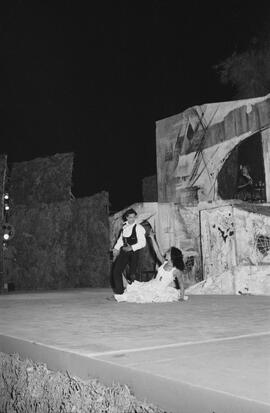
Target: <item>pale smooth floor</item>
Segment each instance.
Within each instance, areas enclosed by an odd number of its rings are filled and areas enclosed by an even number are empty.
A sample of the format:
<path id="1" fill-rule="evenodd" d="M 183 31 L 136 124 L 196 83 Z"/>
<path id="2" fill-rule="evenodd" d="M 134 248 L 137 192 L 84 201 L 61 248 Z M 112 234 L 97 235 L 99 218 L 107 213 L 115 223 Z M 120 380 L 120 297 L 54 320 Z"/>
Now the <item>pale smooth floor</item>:
<path id="1" fill-rule="evenodd" d="M 204 390 L 210 394 L 230 396 L 231 400 L 255 403 L 256 412 L 270 410 L 270 297 L 264 296 L 191 296 L 187 302 L 155 304 L 118 303 L 107 299 L 112 296 L 110 289 L 80 289 L 59 292 L 21 293 L 0 294 L 0 351 L 8 351 L 7 337 L 19 339 L 16 345 L 10 345 L 10 351 L 15 349 L 20 354 L 20 342 L 42 345 L 44 356 L 47 348 L 84 356 L 88 362 L 109 366 L 111 372 L 115 367 L 115 380 L 121 380 L 120 371 L 125 371 L 125 376 L 135 374 L 132 383 L 144 375 L 162 380 L 165 387 L 168 382 L 168 389 L 177 386 L 188 386 L 199 393 Z M 184 400 L 184 394 L 193 394 L 183 390 L 180 401 L 174 400 L 168 408 L 175 409 L 183 403 L 186 412 L 192 412 L 192 400 Z M 99 378 L 108 383 L 108 374 L 101 368 Z M 201 405 L 201 412 L 211 412 L 209 407 Z M 153 402 L 164 400 L 159 395 Z M 151 392 L 146 392 L 146 397 L 151 398 Z M 75 373 L 80 375 L 79 366 Z"/>

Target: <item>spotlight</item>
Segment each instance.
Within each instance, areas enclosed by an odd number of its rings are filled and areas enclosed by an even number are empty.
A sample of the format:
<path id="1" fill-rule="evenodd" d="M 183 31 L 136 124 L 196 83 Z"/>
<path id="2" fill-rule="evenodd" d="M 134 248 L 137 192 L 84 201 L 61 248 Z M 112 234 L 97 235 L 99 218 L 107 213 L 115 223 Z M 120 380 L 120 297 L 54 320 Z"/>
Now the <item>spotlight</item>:
<path id="1" fill-rule="evenodd" d="M 6 204 L 4 207 L 4 208 L 7 212 L 10 208 L 9 205 Z"/>
<path id="2" fill-rule="evenodd" d="M 4 199 L 7 200 L 9 199 L 9 197 L 8 193 L 5 193 L 4 195 Z"/>
<path id="3" fill-rule="evenodd" d="M 4 241 L 9 241 L 14 238 L 15 233 L 15 229 L 12 225 L 8 223 L 4 223 L 2 226 L 2 230 L 3 238 Z"/>

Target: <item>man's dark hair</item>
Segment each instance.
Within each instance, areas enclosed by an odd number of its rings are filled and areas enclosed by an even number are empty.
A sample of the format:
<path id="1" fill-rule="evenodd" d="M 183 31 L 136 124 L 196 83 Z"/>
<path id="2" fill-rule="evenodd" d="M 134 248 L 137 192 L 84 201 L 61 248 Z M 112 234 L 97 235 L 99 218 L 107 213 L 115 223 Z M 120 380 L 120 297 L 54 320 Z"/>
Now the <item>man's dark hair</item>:
<path id="1" fill-rule="evenodd" d="M 171 247 L 170 253 L 171 255 L 171 259 L 173 266 L 180 270 L 181 271 L 183 271 L 185 266 L 184 264 L 183 257 L 181 250 L 175 247 Z"/>
<path id="2" fill-rule="evenodd" d="M 128 209 L 123 215 L 122 218 L 125 222 L 126 220 L 128 215 L 135 214 L 135 216 L 137 216 L 137 212 L 132 208 Z"/>

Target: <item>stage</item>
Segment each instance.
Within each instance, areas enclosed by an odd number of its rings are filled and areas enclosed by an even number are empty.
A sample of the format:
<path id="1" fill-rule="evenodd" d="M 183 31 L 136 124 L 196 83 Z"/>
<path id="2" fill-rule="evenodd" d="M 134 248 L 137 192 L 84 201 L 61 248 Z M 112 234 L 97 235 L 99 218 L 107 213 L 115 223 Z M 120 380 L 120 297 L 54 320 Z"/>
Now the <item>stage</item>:
<path id="1" fill-rule="evenodd" d="M 118 382 L 128 385 L 137 398 L 154 403 L 168 412 L 182 413 L 265 413 L 270 411 L 270 299 L 266 296 L 191 296 L 187 302 L 156 304 L 128 304 L 107 300 L 112 296 L 111 289 L 79 289 L 75 290 L 35 293 L 10 293 L 0 295 L 0 351 L 10 354 L 19 353 L 22 358 L 28 357 L 33 360 L 46 363 L 49 369 L 63 371 L 83 379 L 96 378 L 108 385 Z"/>

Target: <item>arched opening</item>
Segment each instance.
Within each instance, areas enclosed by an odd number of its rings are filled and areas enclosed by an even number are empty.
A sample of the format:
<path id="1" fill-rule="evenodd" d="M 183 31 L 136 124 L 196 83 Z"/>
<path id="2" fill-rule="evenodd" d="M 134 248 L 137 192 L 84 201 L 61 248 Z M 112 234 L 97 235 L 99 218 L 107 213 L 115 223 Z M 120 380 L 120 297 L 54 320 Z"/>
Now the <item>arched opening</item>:
<path id="1" fill-rule="evenodd" d="M 242 142 L 233 149 L 224 164 L 218 176 L 218 194 L 223 199 L 238 199 L 249 202 L 266 202 L 264 162 L 261 137 L 261 133 L 256 133 Z"/>

